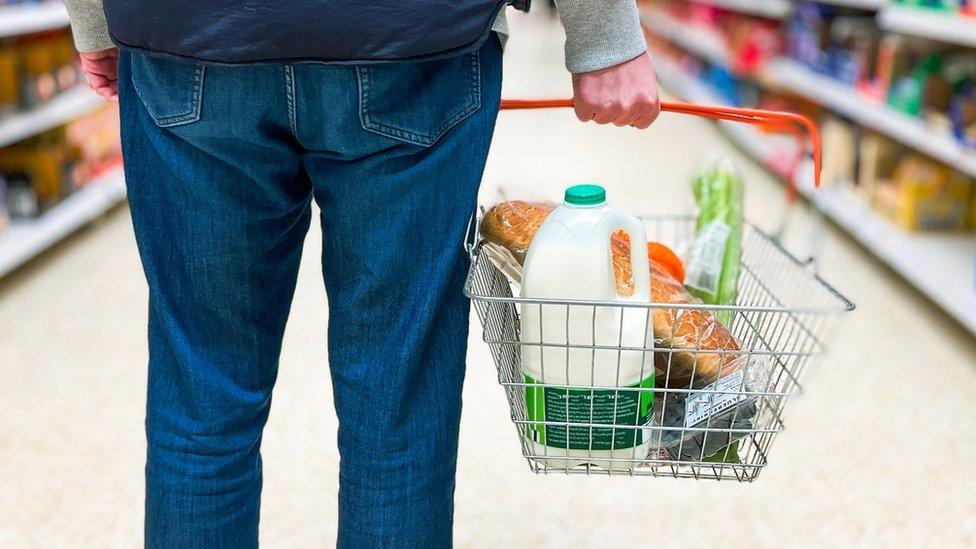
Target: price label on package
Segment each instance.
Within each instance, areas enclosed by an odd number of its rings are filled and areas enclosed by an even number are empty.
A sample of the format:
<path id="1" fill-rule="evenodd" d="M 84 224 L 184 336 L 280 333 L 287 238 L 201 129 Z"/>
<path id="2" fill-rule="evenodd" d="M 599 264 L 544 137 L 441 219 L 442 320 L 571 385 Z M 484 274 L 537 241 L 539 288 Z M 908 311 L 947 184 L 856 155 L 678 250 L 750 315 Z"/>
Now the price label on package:
<path id="1" fill-rule="evenodd" d="M 694 242 L 690 255 L 690 259 L 686 271 L 685 285 L 714 295 L 718 289 L 727 242 L 731 233 L 731 227 L 721 221 L 717 220 L 711 222 L 702 229 Z"/>
<path id="2" fill-rule="evenodd" d="M 735 394 L 729 392 L 744 392 L 744 372 L 740 370 L 713 383 L 704 388 L 705 391 L 715 391 L 717 392 L 699 393 L 691 394 L 686 401 L 684 427 L 691 427 L 703 421 L 710 416 L 717 415 L 745 400 L 746 394 Z"/>

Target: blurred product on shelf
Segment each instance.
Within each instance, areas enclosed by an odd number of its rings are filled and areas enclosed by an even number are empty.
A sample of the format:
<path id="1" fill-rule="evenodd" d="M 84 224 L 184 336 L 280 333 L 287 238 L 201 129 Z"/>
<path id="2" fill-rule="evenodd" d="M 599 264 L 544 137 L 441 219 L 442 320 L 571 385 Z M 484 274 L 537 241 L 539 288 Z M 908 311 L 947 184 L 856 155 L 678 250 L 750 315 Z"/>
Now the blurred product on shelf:
<path id="1" fill-rule="evenodd" d="M 859 129 L 854 125 L 849 123 L 838 117 L 829 115 L 824 117 L 821 129 L 823 152 L 824 150 L 821 178 L 822 184 L 826 186 L 850 184 L 856 180 L 857 152 Z"/>
<path id="2" fill-rule="evenodd" d="M 0 174 L 0 234 L 6 228 L 9 222 L 9 216 L 7 208 L 6 195 L 6 179 Z"/>
<path id="3" fill-rule="evenodd" d="M 0 0 L 0 6 L 11 5 L 27 5 L 46 4 L 50 4 L 55 3 L 59 0 Z"/>
<path id="4" fill-rule="evenodd" d="M 874 132 L 863 132 L 859 140 L 859 145 L 857 149 L 857 179 L 848 183 L 854 185 L 857 192 L 866 203 L 873 205 L 875 190 L 880 182 L 891 180 L 894 174 L 898 159 L 911 151 L 907 148 Z M 835 151 L 829 151 L 830 155 L 836 154 Z"/>
<path id="5" fill-rule="evenodd" d="M 971 0 L 888 0 L 894 5 L 915 8 L 943 11 L 951 13 L 958 13 L 966 15 L 976 15 L 976 3 Z"/>
<path id="6" fill-rule="evenodd" d="M 714 52 L 712 61 L 727 71 L 738 76 L 752 74 L 763 67 L 767 60 L 777 56 L 781 53 L 782 45 L 778 22 L 758 17 L 749 16 L 710 5 L 678 0 L 654 0 L 648 4 L 662 14 L 666 14 L 666 20 L 661 24 L 670 25 L 679 24 L 694 29 L 701 39 L 708 42 L 703 48 Z"/>
<path id="7" fill-rule="evenodd" d="M 11 218 L 18 219 L 35 217 L 105 171 L 118 165 L 120 155 L 117 105 L 107 104 L 94 113 L 10 146 L 0 149 L 0 174 L 6 181 L 6 208 Z"/>
<path id="8" fill-rule="evenodd" d="M 971 50 L 891 33 L 885 34 L 878 29 L 873 14 L 808 2 L 799 3 L 785 26 L 787 55 L 813 70 L 849 86 L 862 97 L 873 102 L 887 104 L 894 110 L 922 120 L 932 127 L 953 136 L 961 145 L 976 149 L 976 57 Z"/>
<path id="9" fill-rule="evenodd" d="M 81 82 L 80 72 L 77 67 L 76 58 L 70 33 L 65 29 L 0 39 L 0 113 L 12 110 L 33 108 L 49 100 L 59 93 L 71 89 Z"/>
<path id="10" fill-rule="evenodd" d="M 973 180 L 918 154 L 913 154 L 900 161 L 892 179 L 882 180 L 875 187 L 873 204 L 878 211 L 904 228 L 911 230 L 961 230 L 966 228 L 973 198 Z"/>

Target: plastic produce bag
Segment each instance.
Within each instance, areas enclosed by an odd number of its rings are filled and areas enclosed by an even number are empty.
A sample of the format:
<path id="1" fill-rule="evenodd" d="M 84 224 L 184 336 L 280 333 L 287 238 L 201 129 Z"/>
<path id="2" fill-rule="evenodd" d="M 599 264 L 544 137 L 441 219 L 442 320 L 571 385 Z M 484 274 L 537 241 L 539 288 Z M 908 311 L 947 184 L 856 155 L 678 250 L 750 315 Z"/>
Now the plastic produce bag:
<path id="1" fill-rule="evenodd" d="M 692 294 L 708 304 L 726 305 L 734 303 L 737 293 L 742 240 L 743 218 L 743 184 L 731 160 L 724 159 L 707 164 L 693 180 L 692 189 L 699 211 L 696 228 L 697 232 L 688 260 L 685 284 Z M 729 312 L 721 310 L 717 316 L 726 323 L 731 320 Z"/>

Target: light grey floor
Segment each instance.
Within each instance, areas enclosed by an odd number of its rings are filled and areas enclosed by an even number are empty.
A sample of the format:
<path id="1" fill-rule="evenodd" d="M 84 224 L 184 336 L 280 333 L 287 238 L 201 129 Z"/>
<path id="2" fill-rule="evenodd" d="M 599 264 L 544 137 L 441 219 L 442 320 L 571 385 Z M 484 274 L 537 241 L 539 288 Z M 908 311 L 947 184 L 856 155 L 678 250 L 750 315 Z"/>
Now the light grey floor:
<path id="1" fill-rule="evenodd" d="M 794 546 L 959 546 L 976 544 L 976 490 L 967 472 L 976 450 L 976 346 L 973 339 L 837 231 L 824 234 L 823 272 L 859 305 L 835 340 L 836 353 L 806 375 L 807 393 L 794 401 L 767 468 L 752 485 L 660 479 L 534 477 L 525 466 L 486 347 L 472 334 L 457 488 L 456 541 L 461 547 L 534 546 Z M 0 284 L 0 547 L 134 547 L 141 544 L 146 291 L 126 209 L 121 210 Z M 559 189 L 572 182 L 597 181 L 608 187 L 611 199 L 637 213 L 688 211 L 687 175 L 707 153 L 738 156 L 707 122 L 666 115 L 648 132 L 578 125 L 569 112 L 502 114 L 486 180 L 484 201 L 495 200 L 499 187 L 510 197 L 557 198 Z M 309 547 L 334 545 L 338 459 L 325 353 L 326 304 L 318 267 L 319 234 L 311 230 L 281 361 L 280 377 L 264 445 L 265 469 L 262 538 L 266 547 Z M 507 59 L 507 96 L 566 95 L 569 79 L 561 70 L 561 32 L 538 16 L 530 21 L 515 18 Z M 782 188 L 757 167 L 741 160 L 748 187 L 747 213 L 759 226 L 774 227 L 781 211 Z"/>

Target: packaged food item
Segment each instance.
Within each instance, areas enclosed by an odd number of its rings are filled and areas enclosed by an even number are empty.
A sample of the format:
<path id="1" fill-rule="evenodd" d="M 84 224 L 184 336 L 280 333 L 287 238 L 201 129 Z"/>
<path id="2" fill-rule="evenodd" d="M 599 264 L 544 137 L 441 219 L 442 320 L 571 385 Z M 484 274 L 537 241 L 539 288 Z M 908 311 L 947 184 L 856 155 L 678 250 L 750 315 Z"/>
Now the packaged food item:
<path id="1" fill-rule="evenodd" d="M 815 69 L 820 69 L 824 55 L 823 50 L 827 42 L 830 7 L 812 2 L 799 2 L 786 24 L 787 33 L 787 51 L 789 55 L 801 63 Z"/>
<path id="2" fill-rule="evenodd" d="M 873 204 L 875 199 L 877 187 L 889 183 L 901 158 L 908 153 L 908 149 L 886 137 L 873 132 L 867 132 L 859 139 L 858 152 L 858 169 L 857 186 L 859 195 L 869 204 Z"/>
<path id="3" fill-rule="evenodd" d="M 888 104 L 895 109 L 912 116 L 921 116 L 925 102 L 927 86 L 936 82 L 936 78 L 942 67 L 944 57 L 940 54 L 934 54 L 927 57 L 913 66 L 909 73 L 895 80 L 889 93 Z"/>
<path id="4" fill-rule="evenodd" d="M 737 443 L 745 434 L 731 431 L 752 429 L 760 395 L 768 385 L 771 369 L 765 356 L 740 356 L 724 366 L 720 378 L 710 383 L 696 383 L 694 388 L 702 390 L 694 393 L 664 393 L 658 399 L 658 405 L 661 409 L 660 420 L 662 425 L 660 447 L 667 452 L 671 459 L 686 461 L 738 462 Z M 713 429 L 716 431 L 685 430 L 683 429 Z"/>
<path id="5" fill-rule="evenodd" d="M 503 202 L 491 208 L 484 214 L 481 224 L 481 231 L 485 241 L 497 244 L 508 250 L 517 260 L 519 264 L 523 264 L 532 240 L 547 217 L 556 208 L 555 204 L 548 202 L 531 202 L 516 200 Z"/>
<path id="6" fill-rule="evenodd" d="M 7 180 L 0 174 L 0 235 L 6 228 L 9 221 L 9 216 L 7 208 L 6 196 L 7 186 Z"/>
<path id="7" fill-rule="evenodd" d="M 630 295 L 632 291 L 632 275 L 630 271 L 630 242 L 629 235 L 623 231 L 617 231 L 611 236 L 612 249 L 614 260 L 615 273 L 618 283 L 618 291 L 624 295 Z M 669 275 L 680 282 L 684 282 L 685 274 L 683 262 L 669 247 L 657 242 L 647 242 L 647 252 L 649 260 L 657 265 Z"/>
<path id="8" fill-rule="evenodd" d="M 0 150 L 0 173 L 6 174 L 8 178 L 19 175 L 18 180 L 26 178 L 36 198 L 37 202 L 42 208 L 52 204 L 70 191 L 72 187 L 70 178 L 71 162 L 65 153 L 65 149 L 57 144 L 42 142 L 38 143 L 23 143 Z"/>
<path id="9" fill-rule="evenodd" d="M 829 116 L 824 122 L 821 129 L 823 148 L 823 162 L 821 174 L 821 182 L 826 185 L 853 185 L 856 178 L 855 175 L 858 129 L 853 125 L 833 116 Z"/>
<path id="10" fill-rule="evenodd" d="M 0 46 L 0 112 L 13 109 L 20 103 L 20 92 L 17 65 L 17 58 L 12 48 L 4 46 Z"/>
<path id="11" fill-rule="evenodd" d="M 50 48 L 47 40 L 30 39 L 19 42 L 16 45 L 20 59 L 21 71 L 21 101 L 24 108 L 31 108 L 52 98 L 59 92 L 56 75 L 55 52 Z"/>
<path id="12" fill-rule="evenodd" d="M 884 215 L 904 228 L 910 230 L 962 230 L 966 228 L 973 188 L 973 180 L 921 155 L 913 154 L 904 159 L 898 166 L 891 182 L 876 187 L 874 205 Z"/>
<path id="13" fill-rule="evenodd" d="M 692 190 L 699 209 L 696 238 L 689 255 L 685 284 L 691 293 L 706 303 L 724 305 L 733 304 L 737 295 L 743 221 L 743 184 L 731 160 L 724 159 L 707 164 L 693 180 Z M 719 318 L 725 322 L 732 320 L 727 311 L 719 312 Z"/>
<path id="14" fill-rule="evenodd" d="M 675 307 L 659 307 L 652 310 L 653 331 L 656 351 L 654 355 L 657 385 L 673 388 L 686 388 L 694 381 L 711 382 L 718 378 L 718 372 L 725 363 L 734 359 L 739 348 L 735 339 L 722 323 L 709 311 L 684 308 L 680 305 L 699 303 L 657 258 L 652 252 L 649 257 L 651 300 L 655 303 L 671 303 Z M 481 226 L 487 255 L 503 273 L 516 283 L 521 283 L 521 262 L 516 257 L 525 250 L 551 209 L 553 205 L 518 201 L 507 201 L 494 206 L 485 213 Z M 629 258 L 630 247 L 621 244 L 625 239 L 614 236 L 612 249 L 615 280 L 619 294 L 626 296 L 633 273 Z M 668 248 L 667 254 L 674 255 Z"/>
<path id="15" fill-rule="evenodd" d="M 526 387 L 527 420 L 596 424 L 604 427 L 529 424 L 524 435 L 548 467 L 564 468 L 590 462 L 607 469 L 633 468 L 639 461 L 608 461 L 612 459 L 639 460 L 648 454 L 650 441 L 646 430 L 653 407 L 653 392 L 640 390 L 654 387 L 654 369 L 648 352 L 639 349 L 650 346 L 647 312 L 639 308 L 603 306 L 589 307 L 523 303 L 521 310 L 522 365 L 526 384 L 541 383 L 566 387 Z M 645 230 L 638 219 L 606 204 L 604 189 L 595 185 L 576 185 L 566 190 L 564 203 L 555 209 L 546 219 L 530 243 L 522 274 L 521 297 L 610 302 L 651 301 Z M 626 230 L 630 238 L 634 290 L 631 296 L 620 296 L 612 271 L 610 240 L 618 227 Z M 639 350 L 621 350 L 612 347 L 627 347 Z"/>
<path id="16" fill-rule="evenodd" d="M 855 88 L 859 88 L 868 82 L 873 72 L 877 46 L 880 36 L 874 18 L 869 16 L 841 16 L 833 19 L 830 26 L 830 41 L 826 52 L 827 72 L 836 79 Z"/>
<path id="17" fill-rule="evenodd" d="M 7 209 L 9 216 L 13 219 L 29 219 L 37 216 L 40 212 L 40 203 L 36 194 L 32 187 L 30 178 L 24 173 L 10 173 L 5 176 L 7 181 L 6 202 Z"/>

